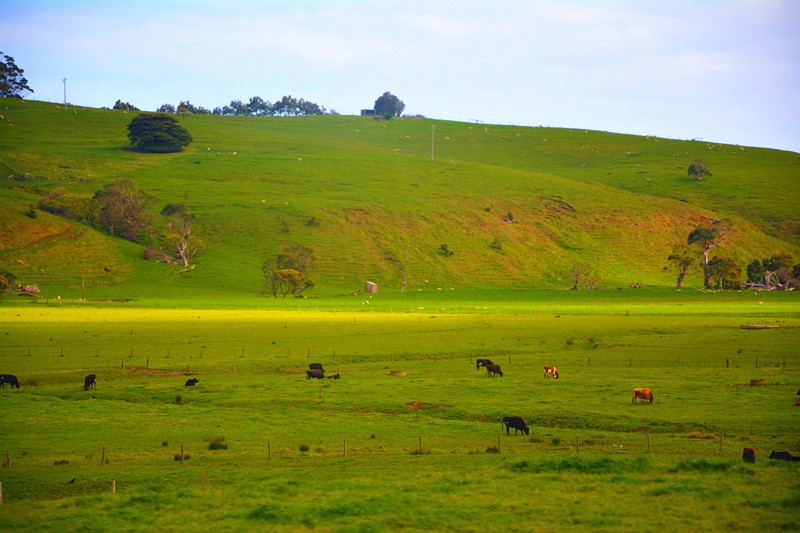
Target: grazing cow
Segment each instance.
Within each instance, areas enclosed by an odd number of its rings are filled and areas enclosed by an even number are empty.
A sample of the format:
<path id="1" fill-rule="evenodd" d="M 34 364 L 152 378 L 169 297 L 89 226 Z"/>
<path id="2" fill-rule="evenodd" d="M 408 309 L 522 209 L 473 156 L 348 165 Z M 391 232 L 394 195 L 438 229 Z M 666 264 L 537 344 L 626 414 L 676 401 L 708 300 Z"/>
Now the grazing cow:
<path id="1" fill-rule="evenodd" d="M 0 374 L 0 387 L 4 388 L 4 383 L 9 383 L 12 388 L 17 387 L 15 388 L 20 388 L 18 380 L 16 376 L 8 374 Z"/>
<path id="2" fill-rule="evenodd" d="M 507 434 L 510 435 L 509 429 L 514 427 L 515 431 L 515 436 L 518 431 L 522 431 L 527 435 L 529 435 L 529 429 L 522 418 L 515 416 L 511 417 L 504 417 L 503 420 Z"/>
<path id="3" fill-rule="evenodd" d="M 326 376 L 324 376 L 324 371 L 315 369 L 314 370 L 310 369 L 306 371 L 307 375 L 307 379 L 311 379 L 313 378 L 318 379 L 322 379 Z"/>
<path id="4" fill-rule="evenodd" d="M 794 456 L 787 452 L 786 451 L 778 452 L 773 451 L 769 458 L 772 459 L 778 459 L 793 462 L 800 461 L 800 457 Z"/>
<path id="5" fill-rule="evenodd" d="M 97 382 L 96 375 L 93 373 L 86 376 L 84 382 L 84 388 L 87 392 L 89 388 L 94 387 L 96 388 L 96 380 Z"/>
<path id="6" fill-rule="evenodd" d="M 559 377 L 557 368 L 553 366 L 548 365 L 544 365 L 544 377 L 548 379 L 551 375 L 552 376 L 556 379 L 560 378 Z"/>
<path id="7" fill-rule="evenodd" d="M 800 398 L 798 398 L 795 403 L 795 406 L 800 406 Z"/>
<path id="8" fill-rule="evenodd" d="M 653 397 L 652 393 L 649 388 L 638 388 L 633 390 L 633 398 L 632 403 L 636 404 L 636 400 L 640 398 L 649 401 L 652 405 L 653 401 Z"/>
<path id="9" fill-rule="evenodd" d="M 503 377 L 503 373 L 500 366 L 493 364 L 489 364 L 491 365 L 486 365 L 487 372 L 487 376 L 489 377 L 493 377 L 496 375 L 500 375 L 498 376 Z"/>
<path id="10" fill-rule="evenodd" d="M 333 379 L 337 380 L 341 378 L 340 377 L 339 373 L 336 374 L 331 376 L 326 376 L 325 379 Z"/>
<path id="11" fill-rule="evenodd" d="M 309 365 L 309 369 L 313 370 L 317 370 L 324 371 L 322 364 L 318 363 L 313 363 Z"/>
<path id="12" fill-rule="evenodd" d="M 478 370 L 482 367 L 484 367 L 493 364 L 493 362 L 489 359 L 477 359 L 476 362 L 476 370 Z"/>
<path id="13" fill-rule="evenodd" d="M 743 451 L 742 457 L 744 462 L 751 463 L 755 463 L 755 453 L 752 447 L 745 447 Z"/>
<path id="14" fill-rule="evenodd" d="M 191 378 L 185 382 L 185 386 L 195 386 L 199 381 L 199 380 L 195 378 Z"/>

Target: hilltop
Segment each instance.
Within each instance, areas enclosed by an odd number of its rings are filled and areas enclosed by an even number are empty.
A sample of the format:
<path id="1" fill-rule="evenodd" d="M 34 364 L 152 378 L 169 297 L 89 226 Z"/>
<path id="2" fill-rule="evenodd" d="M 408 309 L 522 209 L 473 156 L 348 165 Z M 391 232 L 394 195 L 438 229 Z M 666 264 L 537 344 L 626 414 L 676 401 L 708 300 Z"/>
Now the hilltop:
<path id="1" fill-rule="evenodd" d="M 49 292 L 68 291 L 79 296 L 83 284 L 99 297 L 255 295 L 261 290 L 263 262 L 273 261 L 286 243 L 300 243 L 313 249 L 318 262 L 313 273 L 317 294 L 342 294 L 361 290 L 365 281 L 374 281 L 384 288 L 400 288 L 408 252 L 407 280 L 410 288 L 432 283 L 440 286 L 564 288 L 573 262 L 588 264 L 605 288 L 626 287 L 633 283 L 674 287 L 675 275 L 665 268 L 673 244 L 684 241 L 694 227 L 725 217 L 733 222 L 734 236 L 722 252 L 742 265 L 781 251 L 800 259 L 800 154 L 767 149 L 564 128 L 500 126 L 413 118 L 385 120 L 354 116 L 256 117 L 185 116 L 179 119 L 195 140 L 183 153 L 145 154 L 129 152 L 126 127 L 136 112 L 58 106 L 52 103 L 0 98 L 0 172 L 4 172 L 0 205 L 0 268 Z M 167 204 L 185 204 L 193 209 L 205 248 L 194 271 L 180 275 L 170 266 L 142 259 L 144 247 L 38 210 L 35 219 L 25 215 L 41 196 L 62 186 L 71 192 L 91 194 L 117 179 L 130 179 L 156 198 L 155 213 Z M 687 167 L 699 157 L 714 174 L 700 182 L 687 175 Z M 695 270 L 685 284 L 699 287 L 702 276 Z M 449 256 L 440 253 L 442 245 L 453 253 Z"/>

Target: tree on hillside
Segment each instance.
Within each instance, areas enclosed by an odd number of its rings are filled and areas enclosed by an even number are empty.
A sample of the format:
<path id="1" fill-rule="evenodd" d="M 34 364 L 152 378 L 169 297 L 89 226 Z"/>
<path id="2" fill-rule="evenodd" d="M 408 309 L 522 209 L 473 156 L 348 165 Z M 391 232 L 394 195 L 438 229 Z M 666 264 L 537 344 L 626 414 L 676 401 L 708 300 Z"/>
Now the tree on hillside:
<path id="1" fill-rule="evenodd" d="M 693 163 L 689 166 L 688 171 L 688 175 L 694 175 L 697 181 L 702 181 L 703 177 L 708 176 L 712 176 L 711 172 L 706 169 L 704 162 L 702 158 L 696 158 Z"/>
<path id="2" fill-rule="evenodd" d="M 18 67 L 15 63 L 13 58 L 0 52 L 0 56 L 2 56 L 2 60 L 0 60 L 0 97 L 22 98 L 26 92 L 34 92 L 28 85 L 27 79 L 23 77 L 24 70 Z"/>
<path id="3" fill-rule="evenodd" d="M 375 101 L 374 108 L 376 115 L 383 116 L 400 116 L 405 108 L 405 105 L 399 98 L 387 91 Z"/>
<path id="4" fill-rule="evenodd" d="M 718 246 L 723 246 L 731 228 L 730 223 L 727 219 L 713 221 L 711 228 L 699 226 L 688 235 L 687 244 L 699 246 L 703 256 L 704 286 L 709 287 L 709 269 L 708 267 L 710 250 Z"/>
<path id="5" fill-rule="evenodd" d="M 103 190 L 96 193 L 94 197 L 102 207 L 100 208 L 99 221 L 106 226 L 110 235 L 120 234 L 126 240 L 133 241 L 137 239 L 149 230 L 151 218 L 146 209 L 152 204 L 154 198 L 143 191 L 134 183 L 129 180 L 118 180 L 105 186 Z"/>
<path id="6" fill-rule="evenodd" d="M 123 103 L 122 101 L 118 99 L 114 105 L 112 109 L 117 110 L 139 110 L 138 108 L 127 102 Z"/>
<path id="7" fill-rule="evenodd" d="M 165 258 L 169 258 L 168 262 L 173 262 L 180 260 L 185 268 L 189 268 L 189 260 L 197 255 L 201 248 L 200 244 L 193 234 L 195 215 L 182 204 L 169 204 L 161 211 L 161 215 L 166 216 L 168 220 L 165 227 L 168 231 L 165 240 L 165 248 L 171 253 L 164 253 Z"/>
<path id="8" fill-rule="evenodd" d="M 678 244 L 673 247 L 672 253 L 668 258 L 668 260 L 673 267 L 677 275 L 677 287 L 679 290 L 682 286 L 682 282 L 687 272 L 697 261 L 697 254 L 694 248 L 686 244 Z"/>
<path id="9" fill-rule="evenodd" d="M 302 273 L 292 269 L 276 269 L 272 271 L 271 286 L 271 292 L 275 298 L 279 293 L 285 298 L 289 293 L 296 297 L 300 297 L 302 292 L 309 288 L 313 288 L 315 284 Z"/>
<path id="10" fill-rule="evenodd" d="M 156 111 L 156 112 L 161 113 L 176 113 L 176 109 L 174 105 L 170 104 L 162 104 Z"/>
<path id="11" fill-rule="evenodd" d="M 734 260 L 726 256 L 714 256 L 709 262 L 708 266 L 710 278 L 713 280 L 713 287 L 720 289 L 740 289 L 742 269 Z"/>
<path id="12" fill-rule="evenodd" d="M 133 119 L 128 126 L 129 133 L 128 137 L 134 150 L 149 153 L 163 153 L 178 152 L 191 143 L 193 139 L 187 130 L 178 124 L 177 119 L 162 113 L 142 113 Z"/>
<path id="13" fill-rule="evenodd" d="M 573 261 L 570 274 L 570 280 L 572 284 L 569 290 L 578 290 L 580 284 L 586 288 L 591 289 L 596 289 L 600 288 L 598 281 L 592 273 L 590 267 L 585 264 Z"/>

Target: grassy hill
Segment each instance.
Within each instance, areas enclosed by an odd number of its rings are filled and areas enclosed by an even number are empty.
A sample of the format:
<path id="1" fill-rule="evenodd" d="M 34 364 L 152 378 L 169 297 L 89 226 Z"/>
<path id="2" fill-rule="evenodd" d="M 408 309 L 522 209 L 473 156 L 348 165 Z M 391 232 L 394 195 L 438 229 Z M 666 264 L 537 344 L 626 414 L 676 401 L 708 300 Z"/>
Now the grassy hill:
<path id="1" fill-rule="evenodd" d="M 84 285 L 94 298 L 138 298 L 150 296 L 253 296 L 261 290 L 261 264 L 273 260 L 286 243 L 301 243 L 314 249 L 318 265 L 312 274 L 318 295 L 359 291 L 367 280 L 378 282 L 384 290 L 401 286 L 407 251 L 409 288 L 432 284 L 451 287 L 566 287 L 572 262 L 588 263 L 605 287 L 626 287 L 634 282 L 666 287 L 674 286 L 675 275 L 665 268 L 672 245 L 683 241 L 695 226 L 720 218 L 731 218 L 736 232 L 722 251 L 744 266 L 753 259 L 785 251 L 800 259 L 800 153 L 573 129 L 497 126 L 411 118 L 378 121 L 367 117 L 331 116 L 280 118 L 188 116 L 180 120 L 195 140 L 183 153 L 159 155 L 128 152 L 127 128 L 135 112 L 64 107 L 49 103 L 0 98 L 0 172 L 5 172 L 0 199 L 0 269 L 12 271 L 23 282 L 40 284 L 46 293 L 79 295 Z M 207 247 L 192 273 L 177 274 L 173 268 L 142 259 L 143 246 L 110 237 L 82 225 L 39 211 L 36 219 L 24 215 L 40 196 L 61 186 L 75 193 L 93 193 L 116 179 L 131 179 L 156 198 L 155 213 L 168 203 L 185 203 L 197 213 L 197 229 Z M 689 164 L 700 156 L 714 175 L 698 183 L 686 174 Z M 454 253 L 448 258 L 436 252 L 443 243 Z M 699 286 L 698 271 L 686 280 Z"/>

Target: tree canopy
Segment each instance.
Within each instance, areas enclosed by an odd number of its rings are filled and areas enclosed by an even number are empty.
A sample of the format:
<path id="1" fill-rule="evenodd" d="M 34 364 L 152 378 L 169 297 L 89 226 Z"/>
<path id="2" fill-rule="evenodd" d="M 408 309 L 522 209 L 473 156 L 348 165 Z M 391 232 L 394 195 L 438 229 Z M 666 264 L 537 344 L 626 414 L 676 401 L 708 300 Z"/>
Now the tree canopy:
<path id="1" fill-rule="evenodd" d="M 702 181 L 703 177 L 708 176 L 712 176 L 711 172 L 705 168 L 704 162 L 701 158 L 697 158 L 689 167 L 687 171 L 688 175 L 694 175 L 697 181 Z"/>
<path id="2" fill-rule="evenodd" d="M 23 75 L 24 71 L 16 65 L 13 58 L 0 52 L 0 56 L 2 56 L 2 60 L 0 60 L 0 96 L 4 97 L 21 98 L 27 92 L 33 93 L 34 91 L 28 86 L 28 82 Z"/>
<path id="3" fill-rule="evenodd" d="M 376 115 L 387 116 L 400 116 L 405 108 L 405 104 L 396 96 L 387 91 L 375 101 L 374 108 Z"/>
<path id="4" fill-rule="evenodd" d="M 175 118 L 162 113 L 142 113 L 133 119 L 128 126 L 129 132 L 128 137 L 134 150 L 149 153 L 164 153 L 179 152 L 193 140 L 189 132 L 179 124 Z"/>

